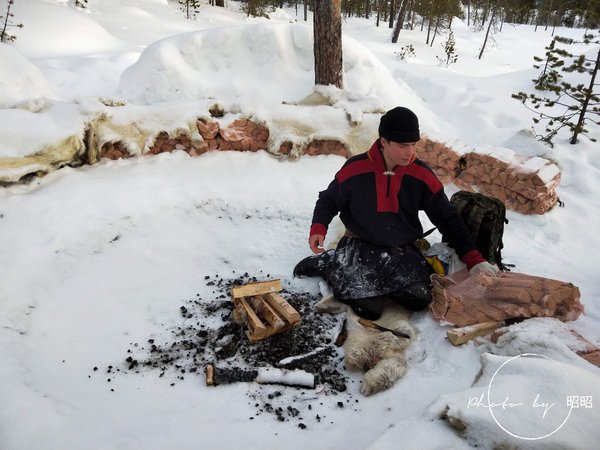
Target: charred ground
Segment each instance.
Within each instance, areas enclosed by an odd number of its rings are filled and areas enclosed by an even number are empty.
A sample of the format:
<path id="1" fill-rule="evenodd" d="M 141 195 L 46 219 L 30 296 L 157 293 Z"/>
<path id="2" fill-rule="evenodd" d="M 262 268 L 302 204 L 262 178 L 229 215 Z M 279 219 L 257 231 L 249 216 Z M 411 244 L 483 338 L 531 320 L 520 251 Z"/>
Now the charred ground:
<path id="1" fill-rule="evenodd" d="M 160 329 L 143 341 L 130 343 L 129 349 L 124 350 L 123 360 L 109 365 L 102 370 L 97 366 L 93 368 L 93 375 L 106 374 L 110 390 L 114 392 L 114 383 L 109 383 L 117 376 L 132 376 L 153 373 L 173 386 L 187 377 L 196 377 L 203 384 L 206 365 L 212 364 L 216 367 L 240 372 L 240 381 L 248 381 L 248 391 L 249 403 L 255 407 L 257 416 L 265 413 L 272 414 L 280 421 L 296 420 L 300 428 L 305 429 L 309 422 L 318 423 L 325 419 L 325 415 L 311 412 L 325 402 L 340 408 L 359 402 L 347 389 L 348 377 L 343 366 L 343 355 L 339 347 L 343 338 L 343 315 L 315 314 L 314 305 L 320 298 L 305 292 L 292 292 L 284 289 L 280 293 L 300 314 L 302 319 L 299 325 L 285 332 L 255 343 L 250 342 L 245 333 L 245 327 L 236 324 L 232 319 L 233 305 L 230 295 L 231 288 L 259 280 L 247 273 L 238 277 L 225 279 L 218 275 L 205 275 L 204 281 L 207 288 L 213 292 L 210 296 L 196 294 L 195 298 L 181 302 L 178 308 L 182 319 L 179 324 L 161 324 Z M 260 385 L 244 379 L 244 374 L 261 367 L 274 367 L 282 369 L 300 369 L 315 375 L 315 390 L 288 386 Z M 343 397 L 330 398 L 343 393 Z"/>

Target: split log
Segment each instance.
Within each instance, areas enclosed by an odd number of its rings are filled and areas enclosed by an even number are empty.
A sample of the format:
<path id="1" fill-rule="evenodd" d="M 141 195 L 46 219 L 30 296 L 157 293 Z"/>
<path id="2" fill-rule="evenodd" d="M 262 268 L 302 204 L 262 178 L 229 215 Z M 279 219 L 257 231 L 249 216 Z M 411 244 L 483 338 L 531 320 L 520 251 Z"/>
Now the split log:
<path id="1" fill-rule="evenodd" d="M 450 342 L 456 346 L 461 345 L 476 337 L 486 335 L 503 326 L 505 322 L 486 322 L 477 324 L 458 328 L 451 329 L 447 331 L 447 336 Z"/>
<path id="2" fill-rule="evenodd" d="M 571 334 L 575 336 L 581 344 L 583 344 L 583 349 L 576 350 L 576 353 L 581 357 L 597 367 L 600 367 L 600 347 L 591 342 L 575 331 L 571 329 Z"/>
<path id="3" fill-rule="evenodd" d="M 240 304 L 243 311 L 241 315 L 245 318 L 248 328 L 247 336 L 253 341 L 264 339 L 267 335 L 267 329 L 265 325 L 250 306 L 244 297 L 234 299 L 234 304 L 237 308 Z"/>
<path id="4" fill-rule="evenodd" d="M 254 311 L 256 311 L 257 316 L 264 318 L 273 329 L 279 330 L 285 326 L 285 323 L 274 310 L 262 297 L 258 296 L 250 296 L 250 302 Z"/>
<path id="5" fill-rule="evenodd" d="M 219 368 L 211 364 L 206 367 L 206 382 L 207 386 L 216 386 L 220 384 L 227 384 L 239 382 L 254 382 L 262 384 L 273 384 L 304 388 L 315 389 L 315 375 L 299 369 L 289 370 L 266 367 L 255 369 L 231 368 Z"/>
<path id="6" fill-rule="evenodd" d="M 267 294 L 263 294 L 262 296 L 273 308 L 279 314 L 289 323 L 293 325 L 298 324 L 301 318 L 299 313 L 284 299 L 277 293 L 272 292 Z"/>
<path id="7" fill-rule="evenodd" d="M 301 318 L 299 313 L 282 297 L 275 292 L 281 289 L 281 281 L 277 279 L 263 282 L 252 283 L 233 288 L 232 293 L 234 306 L 233 319 L 237 324 L 246 324 L 248 328 L 246 334 L 251 342 L 255 342 L 287 330 L 299 324 Z"/>
<path id="8" fill-rule="evenodd" d="M 272 292 L 276 292 L 282 289 L 281 279 L 276 279 L 262 282 L 249 283 L 242 286 L 234 287 L 231 292 L 233 298 L 243 297 L 250 296 Z"/>

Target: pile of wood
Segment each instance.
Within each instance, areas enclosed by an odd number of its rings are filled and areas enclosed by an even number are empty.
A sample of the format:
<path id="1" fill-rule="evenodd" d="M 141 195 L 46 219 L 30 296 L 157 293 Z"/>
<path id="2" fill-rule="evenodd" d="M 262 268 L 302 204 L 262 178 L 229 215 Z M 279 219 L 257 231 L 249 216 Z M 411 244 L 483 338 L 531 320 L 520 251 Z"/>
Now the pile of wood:
<path id="1" fill-rule="evenodd" d="M 232 297 L 234 305 L 233 318 L 236 323 L 247 325 L 246 334 L 251 342 L 255 342 L 290 329 L 300 323 L 301 318 L 299 313 L 282 297 L 277 293 L 281 288 L 281 280 L 268 281 L 248 284 L 232 289 Z"/>
<path id="2" fill-rule="evenodd" d="M 417 156 L 427 163 L 444 183 L 453 183 L 462 189 L 473 192 L 479 192 L 502 200 L 509 209 L 527 214 L 542 214 L 551 209 L 559 200 L 555 190 L 560 181 L 560 170 L 549 161 L 539 157 L 529 158 L 520 157 L 509 151 L 487 154 L 475 152 L 461 153 L 442 143 L 433 141 L 424 136 L 417 144 Z M 277 149 L 269 149 L 270 130 L 265 126 L 247 118 L 238 118 L 228 125 L 222 126 L 218 120 L 197 119 L 196 127 L 200 136 L 193 139 L 189 133 L 179 131 L 175 134 L 165 131 L 161 131 L 147 150 L 147 154 L 156 154 L 178 150 L 182 150 L 193 156 L 202 154 L 210 150 L 257 151 L 263 149 L 272 151 L 282 155 L 290 155 L 296 144 L 289 141 L 282 142 Z M 344 143 L 334 139 L 314 139 L 299 149 L 299 154 L 315 155 L 332 154 L 347 157 L 352 156 L 352 151 Z M 122 141 L 103 143 L 101 156 L 113 159 L 126 158 L 130 156 Z"/>
<path id="3" fill-rule="evenodd" d="M 200 134 L 206 143 L 210 150 L 214 150 L 218 149 L 218 145 L 217 136 L 219 136 L 219 123 L 216 121 L 208 121 L 204 119 L 199 119 L 196 121 L 196 125 Z"/>
<path id="4" fill-rule="evenodd" d="M 127 149 L 126 145 L 121 141 L 114 142 L 107 142 L 102 145 L 100 157 L 114 160 L 119 159 L 125 159 L 131 157 L 131 155 Z"/>
<path id="5" fill-rule="evenodd" d="M 462 154 L 443 144 L 423 137 L 417 145 L 417 156 L 427 163 L 444 183 L 455 183 L 459 188 L 472 192 L 479 192 L 500 199 L 509 209 L 526 214 L 543 214 L 552 208 L 559 200 L 555 190 L 560 182 L 560 172 L 557 166 L 540 157 L 528 158 L 521 157 L 509 151 L 508 156 L 470 152 Z"/>
<path id="6" fill-rule="evenodd" d="M 289 155 L 291 152 L 293 148 L 293 143 L 289 141 L 285 141 L 280 144 L 278 151 L 279 154 L 284 155 Z"/>
<path id="7" fill-rule="evenodd" d="M 537 157 L 527 159 L 513 155 L 509 163 L 493 156 L 475 153 L 469 153 L 464 156 L 464 169 L 453 182 L 462 189 L 473 191 L 475 187 L 478 192 L 495 197 L 503 201 L 508 208 L 526 214 L 542 214 L 552 208 L 559 201 L 555 190 L 560 182 L 560 170 L 548 160 Z"/>
<path id="8" fill-rule="evenodd" d="M 460 162 L 462 155 L 451 148 L 441 143 L 429 139 L 423 136 L 421 140 L 417 143 L 417 156 L 431 167 L 443 183 L 452 183 L 460 172 Z"/>
<path id="9" fill-rule="evenodd" d="M 152 146 L 149 147 L 147 153 L 154 155 L 165 152 L 172 152 L 176 150 L 182 150 L 193 156 L 199 155 L 207 151 L 208 148 L 205 142 L 193 140 L 188 134 L 180 133 L 174 137 L 165 131 L 161 131 L 157 136 Z"/>
<path id="10" fill-rule="evenodd" d="M 339 155 L 345 157 L 349 157 L 349 153 L 347 149 L 344 144 L 336 140 L 323 140 L 317 139 L 310 142 L 306 147 L 304 153 L 311 156 L 320 155 L 330 155 L 328 154 Z"/>
<path id="11" fill-rule="evenodd" d="M 461 327 L 488 322 L 496 322 L 515 318 L 552 317 L 565 321 L 576 320 L 583 312 L 584 308 L 580 301 L 580 290 L 571 283 L 512 272 L 505 272 L 496 277 L 480 274 L 468 278 L 458 283 L 450 276 L 432 275 L 432 294 L 433 300 L 429 308 L 436 318 L 450 324 Z"/>
<path id="12" fill-rule="evenodd" d="M 221 126 L 218 121 L 208 121 L 204 119 L 198 119 L 197 126 L 200 134 L 210 150 L 224 150 L 255 151 L 263 149 L 269 149 L 269 141 L 270 132 L 268 128 L 249 119 L 241 118 L 226 126 Z M 301 153 L 313 156 L 316 155 L 331 154 L 349 157 L 351 153 L 341 141 L 330 139 L 314 139 L 304 146 Z M 278 153 L 284 155 L 290 154 L 295 145 L 291 141 L 286 141 L 280 144 Z"/>
<path id="13" fill-rule="evenodd" d="M 197 123 L 198 130 L 210 149 L 226 150 L 249 151 L 257 151 L 263 149 L 268 149 L 269 130 L 265 126 L 256 123 L 251 120 L 243 118 L 239 118 L 229 125 L 225 127 L 221 127 L 217 121 L 207 121 L 200 118 Z"/>

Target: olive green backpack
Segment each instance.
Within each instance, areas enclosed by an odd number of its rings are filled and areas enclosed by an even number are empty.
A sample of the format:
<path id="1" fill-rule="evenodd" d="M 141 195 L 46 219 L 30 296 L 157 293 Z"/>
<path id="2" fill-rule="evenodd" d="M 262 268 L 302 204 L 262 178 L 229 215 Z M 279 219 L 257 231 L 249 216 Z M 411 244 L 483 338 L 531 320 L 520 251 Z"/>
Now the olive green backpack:
<path id="1" fill-rule="evenodd" d="M 459 191 L 452 195 L 450 201 L 459 211 L 467 227 L 471 233 L 475 241 L 476 246 L 486 260 L 493 264 L 496 264 L 501 270 L 508 271 L 507 265 L 502 262 L 501 250 L 503 249 L 503 239 L 504 225 L 508 223 L 506 216 L 506 208 L 503 202 L 496 198 L 477 193 L 473 193 L 466 191 Z"/>

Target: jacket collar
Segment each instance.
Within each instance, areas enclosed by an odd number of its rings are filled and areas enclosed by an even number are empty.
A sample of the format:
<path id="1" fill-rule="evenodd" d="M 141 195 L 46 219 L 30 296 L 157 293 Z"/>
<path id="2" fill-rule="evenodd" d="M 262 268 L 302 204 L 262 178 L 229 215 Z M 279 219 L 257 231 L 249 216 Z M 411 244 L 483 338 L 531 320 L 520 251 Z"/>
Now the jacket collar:
<path id="1" fill-rule="evenodd" d="M 370 148 L 368 152 L 368 157 L 374 163 L 376 172 L 388 172 L 383 155 L 383 151 L 381 145 L 380 139 L 377 139 Z M 416 159 L 416 156 L 414 156 L 410 163 L 406 166 L 400 166 L 396 165 L 393 171 L 396 175 L 404 172 L 413 164 Z"/>

